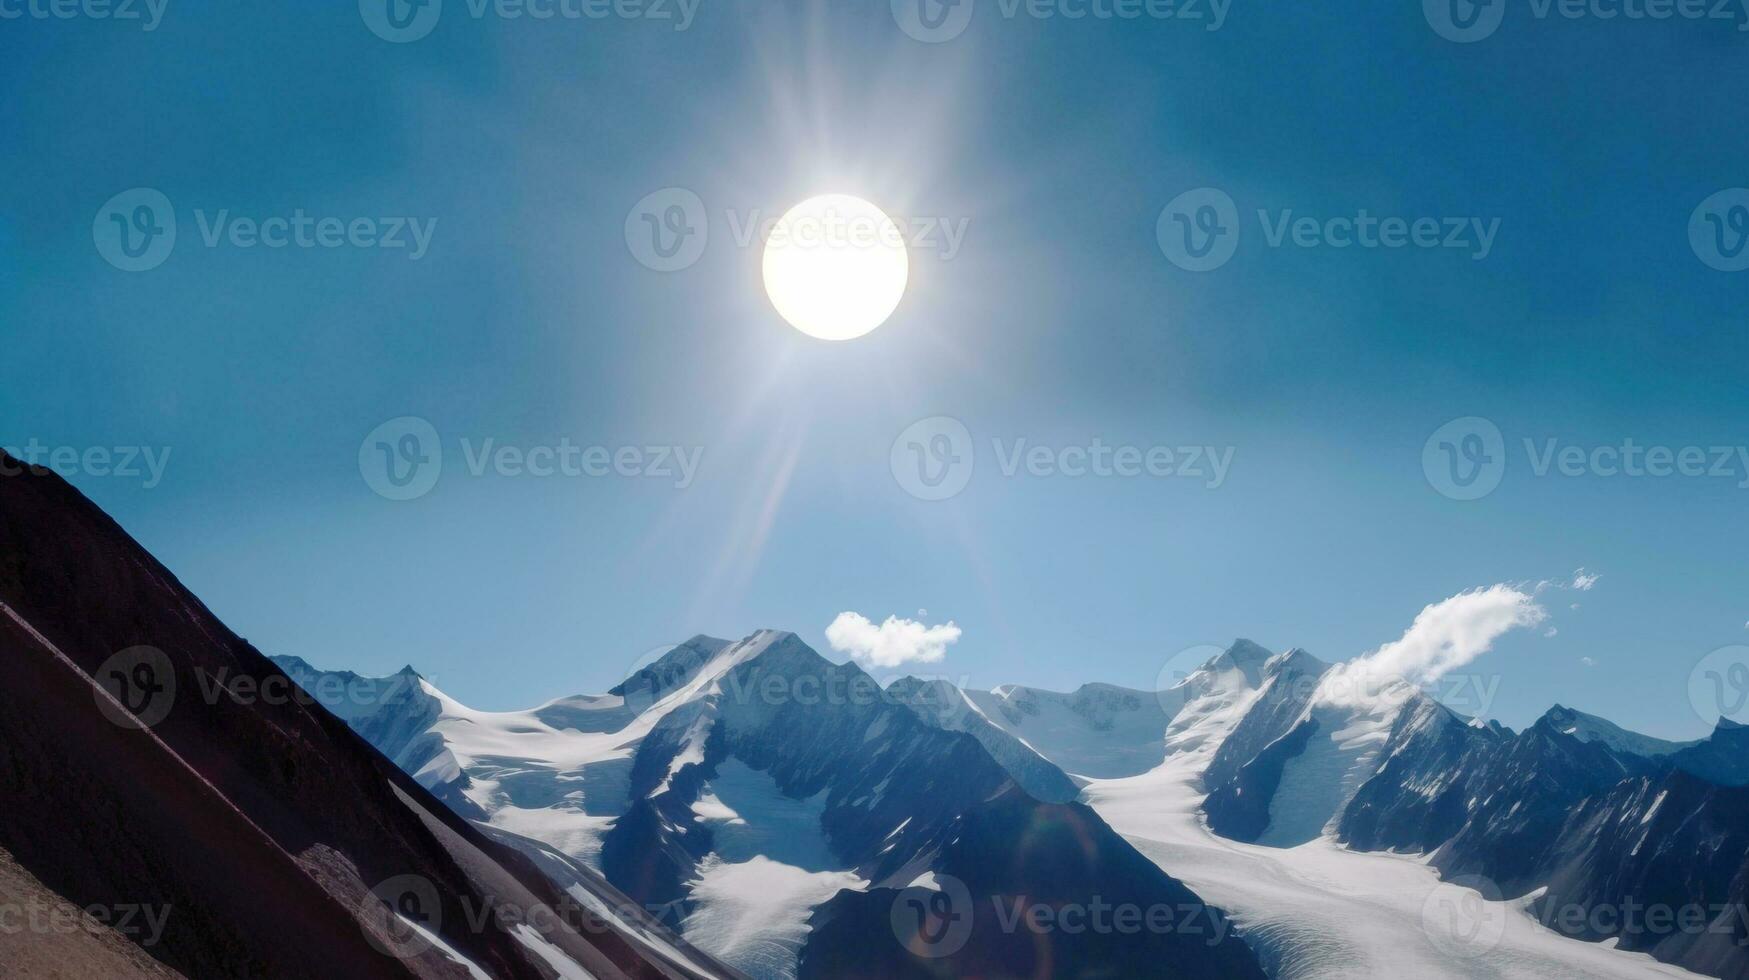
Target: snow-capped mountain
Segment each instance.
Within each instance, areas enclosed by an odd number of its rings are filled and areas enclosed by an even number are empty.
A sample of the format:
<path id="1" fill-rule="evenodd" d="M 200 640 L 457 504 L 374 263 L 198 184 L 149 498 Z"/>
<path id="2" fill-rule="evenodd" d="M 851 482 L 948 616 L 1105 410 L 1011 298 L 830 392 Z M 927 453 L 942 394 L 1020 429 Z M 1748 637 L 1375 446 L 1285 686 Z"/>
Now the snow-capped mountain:
<path id="1" fill-rule="evenodd" d="M 1172 716 L 1155 693 L 1102 684 L 1086 684 L 1069 694 L 1007 684 L 990 691 L 959 688 L 946 681 L 904 677 L 887 687 L 890 698 L 907 704 L 936 727 L 972 734 L 1021 785 L 1042 801 L 1063 802 L 1075 799 L 1085 778 L 1112 778 L 1146 772 L 1159 764 L 1165 756 L 1164 735 Z"/>
<path id="2" fill-rule="evenodd" d="M 914 707 L 930 724 L 974 735 L 1008 772 L 1034 795 L 1046 800 L 1073 800 L 1088 780 L 1121 778 L 1145 773 L 1159 766 L 1168 754 L 1168 737 L 1181 711 L 1208 707 L 1208 696 L 1227 687 L 1243 690 L 1258 687 L 1272 654 L 1250 641 L 1240 640 L 1197 670 L 1188 681 L 1157 693 L 1097 683 L 1085 684 L 1073 692 L 1063 693 L 1007 684 L 988 691 L 959 688 L 946 681 L 902 678 L 886 688 L 890 697 Z M 1181 730 L 1177 747 L 1183 749 Z M 1238 683 L 1224 681 L 1228 674 Z"/>
<path id="3" fill-rule="evenodd" d="M 1717 767 L 1725 750 L 1694 746 L 1672 753 L 1664 767 L 1620 757 L 1599 740 L 1587 742 L 1547 724 L 1523 735 L 1465 718 L 1424 695 L 1389 685 L 1332 684 L 1332 668 L 1294 650 L 1248 674 L 1222 656 L 1179 685 L 1190 689 L 1169 731 L 1165 763 L 1142 776 L 1089 782 L 1082 797 L 1143 852 L 1230 912 L 1273 976 L 1523 977 L 1544 980 L 1694 976 L 1665 962 L 1738 980 L 1748 960 L 1728 916 L 1741 905 L 1744 855 L 1729 816 L 1740 790 L 1715 784 L 1706 789 L 1673 761 L 1685 756 Z M 1502 759 L 1497 770 L 1575 801 L 1571 822 L 1554 827 L 1547 861 L 1521 859 L 1525 883 L 1507 886 L 1458 876 L 1475 871 L 1443 863 L 1441 844 L 1469 828 L 1481 758 Z M 1714 908 L 1713 928 L 1638 934 L 1631 943 L 1622 928 L 1588 933 L 1559 928 L 1545 898 L 1558 894 L 1557 909 L 1631 909 L 1646 893 L 1674 908 Z M 1560 740 L 1547 759 L 1526 747 L 1547 737 Z M 1671 844 L 1648 858 L 1662 825 L 1670 827 Z M 1492 853 L 1492 832 L 1482 828 L 1474 836 L 1480 850 Z M 1661 775 L 1673 785 L 1653 788 L 1633 782 Z M 1488 800 L 1490 812 L 1513 813 L 1513 803 Z M 1599 785 L 1618 795 L 1587 797 L 1584 789 Z M 1210 831 L 1218 826 L 1246 837 L 1249 843 Z M 1615 840 L 1597 832 L 1605 821 L 1618 830 Z M 1741 737 L 1728 724 L 1712 739 Z"/>
<path id="4" fill-rule="evenodd" d="M 1628 731 L 1602 718 L 1556 704 L 1545 716 L 1550 725 L 1562 733 L 1584 742 L 1599 742 L 1617 752 L 1650 759 L 1664 758 L 1700 744 L 1696 742 L 1679 743 L 1655 738 Z"/>
<path id="5" fill-rule="evenodd" d="M 1749 727 L 1721 717 L 1711 737 L 1672 754 L 1669 759 L 1676 767 L 1714 783 L 1730 786 L 1749 785 Z"/>
<path id="6" fill-rule="evenodd" d="M 1505 899 L 1523 899 L 1524 910 L 1557 935 L 1615 944 L 1713 975 L 1741 978 L 1749 968 L 1749 916 L 1740 911 L 1749 876 L 1749 825 L 1740 818 L 1749 766 L 1749 733 L 1727 721 L 1707 740 L 1676 744 L 1626 731 L 1603 719 L 1558 706 L 1523 733 L 1468 719 L 1403 683 L 1372 683 L 1295 650 L 1265 662 L 1245 707 L 1205 761 L 1171 757 L 1159 773 L 1179 771 L 1205 796 L 1200 807 L 1210 829 L 1227 839 L 1297 853 L 1307 846 L 1415 853 L 1449 879 L 1479 878 Z M 1593 917 L 1591 911 L 1630 909 L 1637 903 L 1706 915 L 1705 929 L 1644 928 L 1620 915 Z M 1092 803 L 1124 832 L 1147 823 L 1126 820 L 1135 781 L 1118 780 L 1087 788 Z M 1231 906 L 1243 925 L 1251 908 L 1189 873 L 1189 883 Z M 1579 929 L 1560 926 L 1576 910 L 1585 914 Z"/>
<path id="7" fill-rule="evenodd" d="M 1153 863 L 1140 884 L 1151 895 L 1188 887 L 1230 909 L 1244 939 L 1274 977 L 1379 974 L 1473 977 L 1476 965 L 1452 958 L 1423 920 L 1446 880 L 1484 880 L 1506 924 L 1497 942 L 1509 976 L 1551 978 L 1680 976 L 1668 963 L 1739 980 L 1748 961 L 1728 909 L 1749 897 L 1749 825 L 1743 822 L 1749 731 L 1724 721 L 1709 740 L 1662 742 L 1560 706 L 1522 734 L 1465 717 L 1403 682 L 1376 683 L 1297 649 L 1278 654 L 1241 640 L 1166 691 L 1151 693 L 1093 684 L 1065 694 L 1015 686 L 966 691 L 942 680 L 901 679 L 884 691 L 856 667 L 826 662 L 790 633 L 761 632 L 735 644 L 701 637 L 679 647 L 604 695 L 565 698 L 526 712 L 475 713 L 404 671 L 409 692 L 347 717 L 428 787 L 486 825 L 538 841 L 573 874 L 600 868 L 610 883 L 669 915 L 689 940 L 756 976 L 893 976 L 923 967 L 893 936 L 889 914 L 912 893 L 950 879 L 978 896 L 1110 894 L 1142 868 L 1121 837 Z M 1717 907 L 1713 930 L 1630 934 L 1625 927 L 1562 929 L 1554 911 L 1642 902 L 1643 897 L 1672 906 Z M 1049 954 L 1061 969 L 1169 954 L 1191 971 L 1212 965 L 1178 950 L 1079 948 L 1059 934 Z M 1037 864 L 1039 827 L 1071 831 L 1091 863 L 1070 868 Z M 948 974 L 1010 962 L 1013 936 L 998 932 L 968 942 Z M 305 663 L 284 662 L 307 685 L 322 681 Z"/>
<path id="8" fill-rule="evenodd" d="M 905 676 L 890 684 L 885 691 L 890 698 L 911 708 L 925 722 L 945 730 L 964 732 L 973 736 L 997 763 L 1031 795 L 1044 802 L 1062 803 L 1076 800 L 1081 785 L 1024 740 L 993 721 L 978 708 L 968 693 L 944 680 L 925 680 Z"/>
<path id="9" fill-rule="evenodd" d="M 0 973 L 7 976 L 476 978 L 729 980 L 740 975 L 647 923 L 617 914 L 629 901 L 599 878 L 558 885 L 518 849 L 459 817 L 329 711 L 308 701 L 266 657 L 234 633 L 111 520 L 54 473 L 28 470 L 1 453 L 0 534 L 0 904 Z M 422 690 L 385 698 L 385 684 L 358 694 L 358 703 L 392 706 L 352 713 L 351 720 L 416 761 L 435 715 Z M 54 922 L 32 921 L 45 902 L 59 909 Z M 84 917 L 91 908 L 110 913 L 108 928 Z"/>
<path id="10" fill-rule="evenodd" d="M 792 634 L 764 630 L 734 644 L 700 637 L 669 652 L 606 695 L 565 698 L 525 712 L 477 713 L 404 671 L 398 692 L 343 713 L 426 786 L 490 828 L 517 834 L 561 877 L 589 867 L 679 928 L 687 940 L 755 977 L 981 975 L 995 969 L 1062 976 L 1147 975 L 1242 977 L 1262 975 L 1245 943 L 1226 932 L 1225 917 L 1138 853 L 1085 805 L 1035 797 L 966 728 L 942 724 L 944 715 L 920 709 L 917 689 L 895 698 L 856 666 L 829 663 Z M 1120 898 L 1140 906 L 1202 909 L 1211 932 L 1143 930 L 1119 935 L 1004 927 L 997 912 L 1007 902 L 1091 905 Z M 1131 741 L 1137 736 L 1117 720 L 1142 712 L 1140 699 L 1111 688 L 1056 701 L 1014 690 L 990 695 L 991 711 L 1019 714 L 1018 729 L 1038 715 Z M 895 917 L 908 901 L 937 906 L 948 895 L 970 927 L 952 951 L 935 948 L 924 922 Z M 335 691 L 344 685 L 288 657 L 280 662 L 310 692 Z M 1001 725 L 986 721 L 985 737 L 1023 745 Z M 1040 727 L 1048 744 L 1074 744 L 1054 725 Z M 1073 796 L 1074 783 L 1054 769 L 1057 796 Z M 1027 748 L 1041 778 L 1051 766 Z"/>
<path id="11" fill-rule="evenodd" d="M 1678 746 L 1624 731 L 1608 723 L 1558 706 L 1521 734 L 1467 725 L 1424 708 L 1402 719 L 1387 750 L 1391 757 L 1343 817 L 1339 836 L 1351 845 L 1427 852 L 1429 864 L 1450 877 L 1481 876 L 1507 897 L 1529 896 L 1528 910 L 1564 934 L 1593 941 L 1606 939 L 1709 974 L 1737 978 L 1749 976 L 1749 917 L 1741 912 L 1749 879 L 1749 790 L 1742 785 L 1743 729 L 1725 722 L 1708 740 Z M 1593 908 L 1628 909 L 1635 905 L 1692 911 L 1708 920 L 1691 931 L 1589 915 Z M 1658 755 L 1638 755 L 1629 748 L 1656 750 Z"/>

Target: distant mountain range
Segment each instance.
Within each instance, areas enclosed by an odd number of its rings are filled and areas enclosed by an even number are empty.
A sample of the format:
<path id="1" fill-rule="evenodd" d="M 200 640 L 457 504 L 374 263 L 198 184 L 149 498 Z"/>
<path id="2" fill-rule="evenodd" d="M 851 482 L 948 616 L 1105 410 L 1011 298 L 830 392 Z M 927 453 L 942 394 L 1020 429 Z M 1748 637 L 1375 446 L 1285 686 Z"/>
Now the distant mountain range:
<path id="1" fill-rule="evenodd" d="M 0 688 L 0 901 L 168 910 L 150 938 L 120 927 L 0 941 L 12 962 L 81 964 L 102 975 L 759 978 L 1431 976 L 1505 978 L 1749 977 L 1749 730 L 1724 720 L 1706 740 L 1666 743 L 1558 705 L 1522 733 L 1465 717 L 1400 681 L 1352 685 L 1354 667 L 1238 641 L 1164 692 L 1088 684 L 1069 694 L 1006 685 L 988 692 L 910 677 L 883 687 L 856 666 L 829 662 L 791 633 L 762 630 L 736 642 L 696 636 L 602 694 L 566 696 L 522 712 L 477 712 L 443 693 L 411 667 L 384 678 L 321 670 L 296 657 L 266 658 L 227 629 L 113 523 L 54 475 L 0 478 L 0 633 L 9 673 Z"/>
<path id="2" fill-rule="evenodd" d="M 828 662 L 791 633 L 762 631 L 735 643 L 699 637 L 678 646 L 604 696 L 567 697 L 525 712 L 494 714 L 468 710 L 421 679 L 362 681 L 363 705 L 335 705 L 357 728 L 458 811 L 550 846 L 576 862 L 599 868 L 615 886 L 665 916 L 692 943 L 756 977 L 1101 976 L 1261 977 L 1256 959 L 1217 911 L 1141 855 L 1074 796 L 1073 781 L 1052 767 L 1055 800 L 1035 797 L 964 730 L 947 728 L 893 696 L 857 667 Z M 1104 903 L 1197 916 L 1199 931 L 1142 929 L 1120 934 L 1004 927 L 996 910 L 1010 902 L 1055 909 Z M 970 931 L 950 944 L 930 940 L 927 927 L 894 918 L 910 900 L 926 911 L 936 894 L 957 901 L 942 928 L 963 917 Z M 288 656 L 278 664 L 310 691 L 341 690 L 360 679 L 324 674 Z M 397 688 L 395 696 L 375 701 L 372 685 Z M 1089 713 L 1089 724 L 1104 724 L 1103 710 Z M 1017 691 L 1001 702 L 1029 704 Z"/>
<path id="3" fill-rule="evenodd" d="M 1682 745 L 1631 733 L 1603 719 L 1557 705 L 1521 734 L 1462 717 L 1418 691 L 1404 687 L 1352 703 L 1320 696 L 1332 668 L 1298 651 L 1267 663 L 1255 705 L 1217 754 L 1206 776 L 1205 810 L 1211 830 L 1237 840 L 1292 847 L 1326 834 L 1351 848 L 1427 854 L 1428 863 L 1449 878 L 1484 878 L 1505 898 L 1528 897 L 1528 911 L 1576 939 L 1612 942 L 1712 976 L 1749 978 L 1749 730 L 1723 719 L 1711 737 Z M 1692 929 L 1633 927 L 1613 912 L 1635 905 L 1702 912 L 1707 920 Z M 1608 917 L 1590 914 L 1598 906 L 1613 910 Z"/>
<path id="4" fill-rule="evenodd" d="M 1020 687 L 964 691 L 942 680 L 900 679 L 883 689 L 854 666 L 830 664 L 789 633 L 759 632 L 737 643 L 698 636 L 603 695 L 565 698 L 523 713 L 474 713 L 413 675 L 405 696 L 350 714 L 357 728 L 463 814 L 548 844 L 639 899 L 666 910 L 686 938 L 757 977 L 837 976 L 861 962 L 904 971 L 862 942 L 901 889 L 946 875 L 975 885 L 974 898 L 1042 889 L 1039 879 L 991 881 L 970 869 L 1025 861 L 1037 848 L 1003 837 L 998 827 L 1069 827 L 1098 861 L 1085 886 L 1110 896 L 1129 852 L 1101 818 L 1107 797 L 1173 767 L 1191 766 L 1190 785 L 1158 790 L 1159 810 L 1189 801 L 1211 832 L 1234 841 L 1287 850 L 1320 841 L 1352 850 L 1418 854 L 1451 880 L 1485 880 L 1494 899 L 1516 900 L 1559 935 L 1642 952 L 1697 972 L 1739 980 L 1749 962 L 1742 915 L 1749 872 L 1749 731 L 1725 721 L 1710 739 L 1678 745 L 1630 733 L 1604 720 L 1558 706 L 1523 734 L 1462 717 L 1416 689 L 1398 685 L 1361 699 L 1331 697 L 1329 665 L 1298 649 L 1277 655 L 1242 639 L 1169 691 L 1147 692 L 1091 683 L 1068 695 Z M 1588 916 L 1594 908 L 1636 904 L 1708 910 L 1703 928 L 1642 929 Z M 1621 976 L 1651 975 L 1634 958 L 1572 943 L 1554 946 L 1579 960 L 1602 953 Z M 1247 910 L 1235 908 L 1241 929 L 1279 975 L 1292 972 L 1292 953 L 1246 931 Z M 287 673 L 313 689 L 332 677 L 295 658 L 278 658 Z M 1585 909 L 1582 928 L 1568 928 L 1552 910 Z M 996 857 L 972 864 L 961 857 L 968 845 Z M 1054 963 L 1080 965 L 1072 950 L 1053 950 Z M 1120 946 L 1106 941 L 1096 951 L 1109 965 Z M 1147 876 L 1160 894 L 1179 885 Z"/>
<path id="5" fill-rule="evenodd" d="M 741 976 L 638 915 L 637 905 L 590 872 L 560 885 L 508 833 L 480 827 L 451 810 L 331 713 L 307 699 L 267 658 L 229 630 L 111 520 L 58 477 L 0 457 L 0 510 L 0 973 L 9 976 L 347 978 L 621 978 L 695 980 Z"/>

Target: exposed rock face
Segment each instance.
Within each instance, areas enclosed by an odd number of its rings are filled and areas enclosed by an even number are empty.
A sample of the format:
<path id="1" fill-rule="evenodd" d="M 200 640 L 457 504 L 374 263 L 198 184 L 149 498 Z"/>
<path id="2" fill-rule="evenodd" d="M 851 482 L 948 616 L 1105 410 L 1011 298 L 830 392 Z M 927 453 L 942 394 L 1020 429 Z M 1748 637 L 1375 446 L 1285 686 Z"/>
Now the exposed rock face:
<path id="1" fill-rule="evenodd" d="M 268 659 L 229 630 L 111 520 L 58 477 L 41 471 L 0 477 L 0 774 L 0 846 L 45 887 L 79 907 L 136 905 L 168 910 L 161 936 L 145 950 L 164 965 L 191 977 L 454 977 L 468 964 L 495 977 L 545 978 L 553 955 L 602 978 L 722 976 L 662 962 L 613 925 L 581 914 L 550 921 L 539 950 L 505 923 L 531 921 L 531 909 L 569 909 L 556 887 L 521 854 L 492 840 L 451 811 L 328 710 L 307 697 Z M 415 721 L 378 734 L 412 752 Z M 371 890 L 398 880 L 419 883 L 378 898 Z M 410 917 L 439 941 L 428 941 L 400 924 Z"/>

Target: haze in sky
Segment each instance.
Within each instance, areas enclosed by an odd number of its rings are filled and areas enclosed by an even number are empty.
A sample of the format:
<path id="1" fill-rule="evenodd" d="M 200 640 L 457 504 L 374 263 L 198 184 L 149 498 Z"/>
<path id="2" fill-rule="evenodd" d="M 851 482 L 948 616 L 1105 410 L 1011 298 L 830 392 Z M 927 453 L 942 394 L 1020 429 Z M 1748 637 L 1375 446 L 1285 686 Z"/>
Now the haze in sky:
<path id="1" fill-rule="evenodd" d="M 1154 685 L 1182 651 L 1239 637 L 1343 661 L 1400 640 L 1426 607 L 1494 585 L 1534 595 L 1546 618 L 1509 632 L 1465 669 L 1497 682 L 1489 715 L 1522 726 L 1559 701 L 1657 736 L 1696 737 L 1712 726 L 1690 703 L 1695 666 L 1715 650 L 1747 643 L 1749 274 L 1732 270 L 1749 229 L 1741 24 L 1544 18 L 1515 7 L 1491 37 L 1454 44 L 1413 3 L 1363 19 L 1316 5 L 1221 5 L 1223 18 L 1046 19 L 978 3 L 956 36 L 926 40 L 887 3 L 665 4 L 669 18 L 510 18 L 452 0 L 418 38 L 388 39 L 351 5 L 221 5 L 177 0 L 153 26 L 87 18 L 0 23 L 0 83 L 31 96 L 0 101 L 0 318 L 10 376 L 0 391 L 0 445 L 78 451 L 70 477 L 263 651 L 376 674 L 411 663 L 469 705 L 504 709 L 613 686 L 642 655 L 702 632 L 736 639 L 762 626 L 794 630 L 820 651 L 989 686 Z M 891 318 L 856 340 L 820 341 L 793 328 L 765 295 L 762 230 L 796 203 L 826 193 L 872 201 L 903 230 L 908 278 Z M 1687 86 L 1696 66 L 1735 85 Z"/>

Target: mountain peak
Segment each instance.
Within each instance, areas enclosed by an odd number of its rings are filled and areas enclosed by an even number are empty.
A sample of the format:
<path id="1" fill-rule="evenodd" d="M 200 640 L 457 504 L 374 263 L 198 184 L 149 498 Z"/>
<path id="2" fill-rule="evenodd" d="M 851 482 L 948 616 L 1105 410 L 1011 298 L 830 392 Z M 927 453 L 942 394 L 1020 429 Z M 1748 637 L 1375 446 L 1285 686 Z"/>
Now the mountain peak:
<path id="1" fill-rule="evenodd" d="M 1268 649 L 1250 640 L 1238 637 L 1224 653 L 1236 663 L 1247 664 L 1255 663 L 1260 666 L 1274 655 Z"/>
<path id="2" fill-rule="evenodd" d="M 1284 673 L 1313 674 L 1321 674 L 1331 666 L 1301 648 L 1295 647 L 1283 653 L 1271 657 L 1264 665 L 1263 671 L 1266 676 L 1277 676 Z"/>
<path id="3" fill-rule="evenodd" d="M 1269 650 L 1248 639 L 1238 638 L 1226 650 L 1207 661 L 1201 669 L 1210 672 L 1238 671 L 1245 677 L 1248 687 L 1258 687 L 1262 681 L 1264 667 L 1274 655 Z"/>
<path id="4" fill-rule="evenodd" d="M 609 690 L 609 694 L 625 697 L 639 694 L 653 700 L 687 682 L 704 666 L 730 646 L 730 642 L 700 634 L 667 650 L 652 662 L 635 670 L 622 682 Z"/>
<path id="5" fill-rule="evenodd" d="M 1626 730 L 1603 718 L 1556 704 L 1537 722 L 1538 726 L 1587 743 L 1599 743 L 1612 750 L 1651 759 L 1664 757 L 1695 744 L 1691 742 L 1678 743 Z"/>

